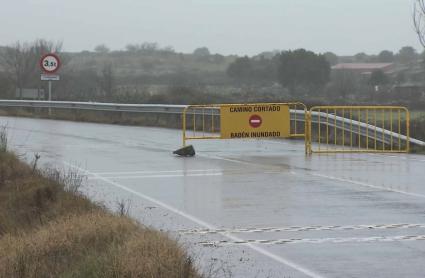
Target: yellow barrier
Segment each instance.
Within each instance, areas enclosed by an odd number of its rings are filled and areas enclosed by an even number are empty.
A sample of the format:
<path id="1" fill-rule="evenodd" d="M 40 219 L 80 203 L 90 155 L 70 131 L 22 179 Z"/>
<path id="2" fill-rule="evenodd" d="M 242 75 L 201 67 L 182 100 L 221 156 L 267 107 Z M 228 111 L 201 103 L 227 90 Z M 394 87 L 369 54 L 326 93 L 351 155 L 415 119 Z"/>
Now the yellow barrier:
<path id="1" fill-rule="evenodd" d="M 410 116 L 409 112 L 405 107 L 395 106 L 320 106 L 312 107 L 309 112 L 303 103 L 255 103 L 253 104 L 230 104 L 190 105 L 185 108 L 183 114 L 183 144 L 185 148 L 187 140 L 278 137 L 283 138 L 305 138 L 305 154 L 320 153 L 404 153 L 409 152 L 409 130 Z M 263 122 L 261 128 L 250 125 Z M 267 112 L 280 112 L 272 115 Z"/>
<path id="2" fill-rule="evenodd" d="M 270 137 L 293 138 L 306 138 L 307 126 L 307 121 L 305 118 L 308 113 L 305 105 L 301 103 L 255 103 L 253 104 L 222 104 L 200 105 L 191 105 L 185 108 L 183 112 L 183 146 L 186 146 L 186 140 L 218 139 L 239 138 L 261 138 Z M 249 122 L 253 128 L 255 128 L 255 132 L 249 127 L 240 127 L 239 122 L 244 120 L 244 124 L 249 125 L 247 120 L 245 124 L 245 117 L 250 115 Z M 237 115 L 231 116 L 232 109 L 235 112 L 244 112 L 244 116 Z M 264 120 L 263 127 L 256 127 L 256 123 L 260 124 Z M 234 136 L 228 129 L 233 129 L 237 131 Z M 275 130 L 275 132 L 267 132 L 266 129 Z M 301 109 L 303 113 L 295 113 Z M 241 134 L 245 129 L 247 133 Z M 274 111 L 274 115 L 269 114 Z M 300 119 L 304 122 L 300 124 Z M 226 124 L 221 122 L 226 120 Z"/>
<path id="3" fill-rule="evenodd" d="M 409 130 L 410 116 L 409 112 L 405 107 L 393 106 L 318 106 L 310 109 L 308 114 L 307 153 L 358 153 L 362 152 L 375 153 L 400 153 L 409 152 Z"/>

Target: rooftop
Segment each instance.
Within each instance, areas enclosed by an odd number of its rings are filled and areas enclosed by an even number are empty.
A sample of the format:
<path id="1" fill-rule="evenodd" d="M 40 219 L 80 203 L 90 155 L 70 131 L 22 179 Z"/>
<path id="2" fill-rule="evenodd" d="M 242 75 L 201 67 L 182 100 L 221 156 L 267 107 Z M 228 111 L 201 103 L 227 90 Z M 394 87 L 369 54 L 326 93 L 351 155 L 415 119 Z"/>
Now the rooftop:
<path id="1" fill-rule="evenodd" d="M 332 69 L 338 70 L 340 69 L 359 70 L 370 70 L 368 71 L 374 70 L 385 69 L 393 65 L 393 63 L 341 63 L 332 67 Z"/>

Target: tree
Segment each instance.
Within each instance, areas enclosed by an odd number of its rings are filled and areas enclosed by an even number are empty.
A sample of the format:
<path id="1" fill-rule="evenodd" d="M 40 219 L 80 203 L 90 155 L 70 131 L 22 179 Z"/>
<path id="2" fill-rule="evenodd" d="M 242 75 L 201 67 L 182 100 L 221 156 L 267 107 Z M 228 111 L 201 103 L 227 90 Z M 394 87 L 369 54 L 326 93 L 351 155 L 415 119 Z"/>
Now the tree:
<path id="1" fill-rule="evenodd" d="M 175 53 L 175 51 L 174 47 L 169 45 L 170 46 L 166 46 L 161 49 L 162 52 L 164 53 L 168 53 L 172 54 L 170 53 Z"/>
<path id="2" fill-rule="evenodd" d="M 424 69 L 425 71 L 425 49 L 420 55 L 420 65 L 423 71 Z"/>
<path id="3" fill-rule="evenodd" d="M 338 56 L 335 54 L 331 52 L 327 52 L 323 54 L 326 60 L 331 66 L 338 64 L 339 60 Z"/>
<path id="4" fill-rule="evenodd" d="M 417 60 L 418 56 L 418 55 L 416 51 L 413 47 L 409 46 L 405 46 L 400 49 L 398 55 L 397 53 L 397 57 L 400 63 L 404 64 L 408 64 L 413 62 Z"/>
<path id="5" fill-rule="evenodd" d="M 422 45 L 424 48 L 425 46 L 425 0 L 415 0 L 414 6 L 413 17 L 413 21 L 414 27 L 418 37 L 419 41 Z"/>
<path id="6" fill-rule="evenodd" d="M 374 71 L 373 71 L 369 79 L 369 81 L 368 83 L 373 86 L 382 85 L 388 84 L 389 81 L 388 78 L 382 70 L 376 70 Z"/>
<path id="7" fill-rule="evenodd" d="M 11 99 L 9 98 L 13 97 L 12 87 L 13 85 L 11 79 L 7 77 L 7 75 L 3 72 L 0 71 L 0 98 L 7 99 Z"/>
<path id="8" fill-rule="evenodd" d="M 366 53 L 362 52 L 355 54 L 354 57 L 356 62 L 363 63 L 368 62 L 369 57 Z"/>
<path id="9" fill-rule="evenodd" d="M 348 70 L 344 69 L 336 71 L 333 73 L 332 78 L 331 88 L 334 92 L 335 96 L 344 98 L 348 96 L 349 95 L 355 94 L 358 88 L 359 80 L 358 81 L 358 76 L 354 73 Z"/>
<path id="10" fill-rule="evenodd" d="M 206 57 L 210 55 L 210 52 L 208 48 L 206 47 L 202 47 L 195 49 L 193 53 L 194 56 L 202 57 Z"/>
<path id="11" fill-rule="evenodd" d="M 393 63 L 394 61 L 394 56 L 393 52 L 386 50 L 382 51 L 381 51 L 378 56 L 378 61 L 382 63 Z"/>
<path id="12" fill-rule="evenodd" d="M 295 89 L 299 86 L 314 87 L 322 87 L 329 81 L 330 75 L 330 66 L 323 55 L 318 55 L 313 52 L 302 49 L 300 49 L 293 51 L 284 51 L 279 55 L 278 76 L 279 81 L 283 86 L 288 88 L 292 94 L 295 93 Z"/>
<path id="13" fill-rule="evenodd" d="M 141 52 L 149 54 L 155 53 L 159 48 L 159 44 L 155 42 L 145 42 L 141 44 L 140 47 Z"/>
<path id="14" fill-rule="evenodd" d="M 22 89 L 26 87 L 37 87 L 41 84 L 39 82 L 40 75 L 39 60 L 44 54 L 51 53 L 59 53 L 62 48 L 62 42 L 57 42 L 47 41 L 42 39 L 38 39 L 33 42 L 27 43 L 29 42 L 23 43 L 19 42 L 19 41 L 12 45 L 7 47 L 0 55 L 0 63 L 14 84 L 15 88 L 19 90 L 19 97 L 22 98 Z"/>
<path id="15" fill-rule="evenodd" d="M 243 56 L 245 57 L 238 58 L 232 63 L 228 67 L 226 72 L 228 76 L 234 79 L 241 81 L 245 81 L 249 79 L 252 75 L 252 66 L 251 61 L 248 56 Z"/>
<path id="16" fill-rule="evenodd" d="M 407 80 L 406 73 L 402 71 L 400 72 L 398 72 L 395 78 L 396 83 L 399 84 L 405 83 Z"/>
<path id="17" fill-rule="evenodd" d="M 112 100 L 113 94 L 115 90 L 115 78 L 112 63 L 105 63 L 103 67 L 101 73 L 99 82 L 101 88 L 105 95 L 105 97 L 108 101 Z"/>
<path id="18" fill-rule="evenodd" d="M 104 44 L 99 44 L 101 45 L 97 45 L 94 49 L 94 51 L 98 53 L 102 53 L 104 54 L 109 52 L 111 50 Z"/>
<path id="19" fill-rule="evenodd" d="M 251 60 L 252 70 L 251 76 L 252 74 L 252 80 L 255 80 L 258 84 L 258 82 L 265 83 L 269 83 L 272 81 L 273 83 L 277 81 L 277 71 L 279 60 L 277 57 L 272 57 L 272 59 L 265 58 L 264 56 L 260 56 L 260 58 L 256 60 L 252 59 Z"/>
<path id="20" fill-rule="evenodd" d="M 127 44 L 126 47 L 125 47 L 128 52 L 135 53 L 149 54 L 150 55 L 155 53 L 159 51 L 159 44 L 155 42 L 143 42 L 145 43 L 137 44 Z M 175 51 L 171 48 L 167 47 L 163 49 L 166 51 L 170 51 L 173 52 Z"/>
<path id="21" fill-rule="evenodd" d="M 226 59 L 223 55 L 218 54 L 214 54 L 216 55 L 213 55 L 213 62 L 218 64 L 223 63 L 227 60 Z"/>
<path id="22" fill-rule="evenodd" d="M 243 57 L 237 58 L 234 62 L 229 65 L 227 69 L 227 75 L 232 78 L 240 82 L 245 82 L 254 83 L 258 85 L 277 81 L 276 80 L 277 64 L 278 58 L 268 59 L 262 56 L 258 56 L 251 58 L 245 56 Z"/>
<path id="23" fill-rule="evenodd" d="M 281 52 L 278 50 L 275 50 L 271 51 L 266 51 L 262 52 L 252 58 L 262 58 L 271 60 L 272 59 Z"/>
<path id="24" fill-rule="evenodd" d="M 125 47 L 128 52 L 135 53 L 139 50 L 139 46 L 136 44 L 127 44 Z"/>

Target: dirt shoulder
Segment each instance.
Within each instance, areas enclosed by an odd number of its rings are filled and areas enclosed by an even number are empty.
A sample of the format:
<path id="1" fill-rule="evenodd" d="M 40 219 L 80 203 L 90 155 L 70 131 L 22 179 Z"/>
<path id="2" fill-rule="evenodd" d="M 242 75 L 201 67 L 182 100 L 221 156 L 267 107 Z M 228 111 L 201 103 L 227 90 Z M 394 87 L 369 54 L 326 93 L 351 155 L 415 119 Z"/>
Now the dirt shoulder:
<path id="1" fill-rule="evenodd" d="M 54 170 L 40 171 L 20 161 L 14 154 L 0 150 L 0 277 L 200 277 L 193 264 L 192 260 L 178 243 L 170 239 L 166 234 L 144 227 L 128 217 L 123 213 L 113 214 L 100 205 L 92 202 L 77 191 L 83 178 L 74 172 L 65 173 Z"/>

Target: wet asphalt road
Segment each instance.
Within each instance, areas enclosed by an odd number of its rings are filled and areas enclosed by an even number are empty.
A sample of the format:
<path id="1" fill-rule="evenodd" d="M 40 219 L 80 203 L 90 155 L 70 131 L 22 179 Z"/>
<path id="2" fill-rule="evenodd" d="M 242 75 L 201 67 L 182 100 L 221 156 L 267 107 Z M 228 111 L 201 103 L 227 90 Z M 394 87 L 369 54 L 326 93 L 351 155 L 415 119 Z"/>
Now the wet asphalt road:
<path id="1" fill-rule="evenodd" d="M 118 202 L 123 201 L 129 206 L 131 216 L 147 225 L 166 231 L 185 245 L 194 256 L 203 273 L 222 277 L 425 277 L 425 156 L 413 155 L 378 155 L 366 154 L 305 156 L 303 142 L 291 141 L 258 141 L 252 140 L 192 141 L 198 153 L 194 158 L 178 158 L 170 153 L 181 145 L 180 132 L 176 130 L 16 118 L 0 117 L 0 124 L 8 124 L 9 144 L 17 153 L 30 160 L 34 153 L 40 153 L 42 163 L 55 167 L 77 169 L 87 176 L 87 181 L 81 190 L 94 200 L 102 202 L 115 211 Z"/>

